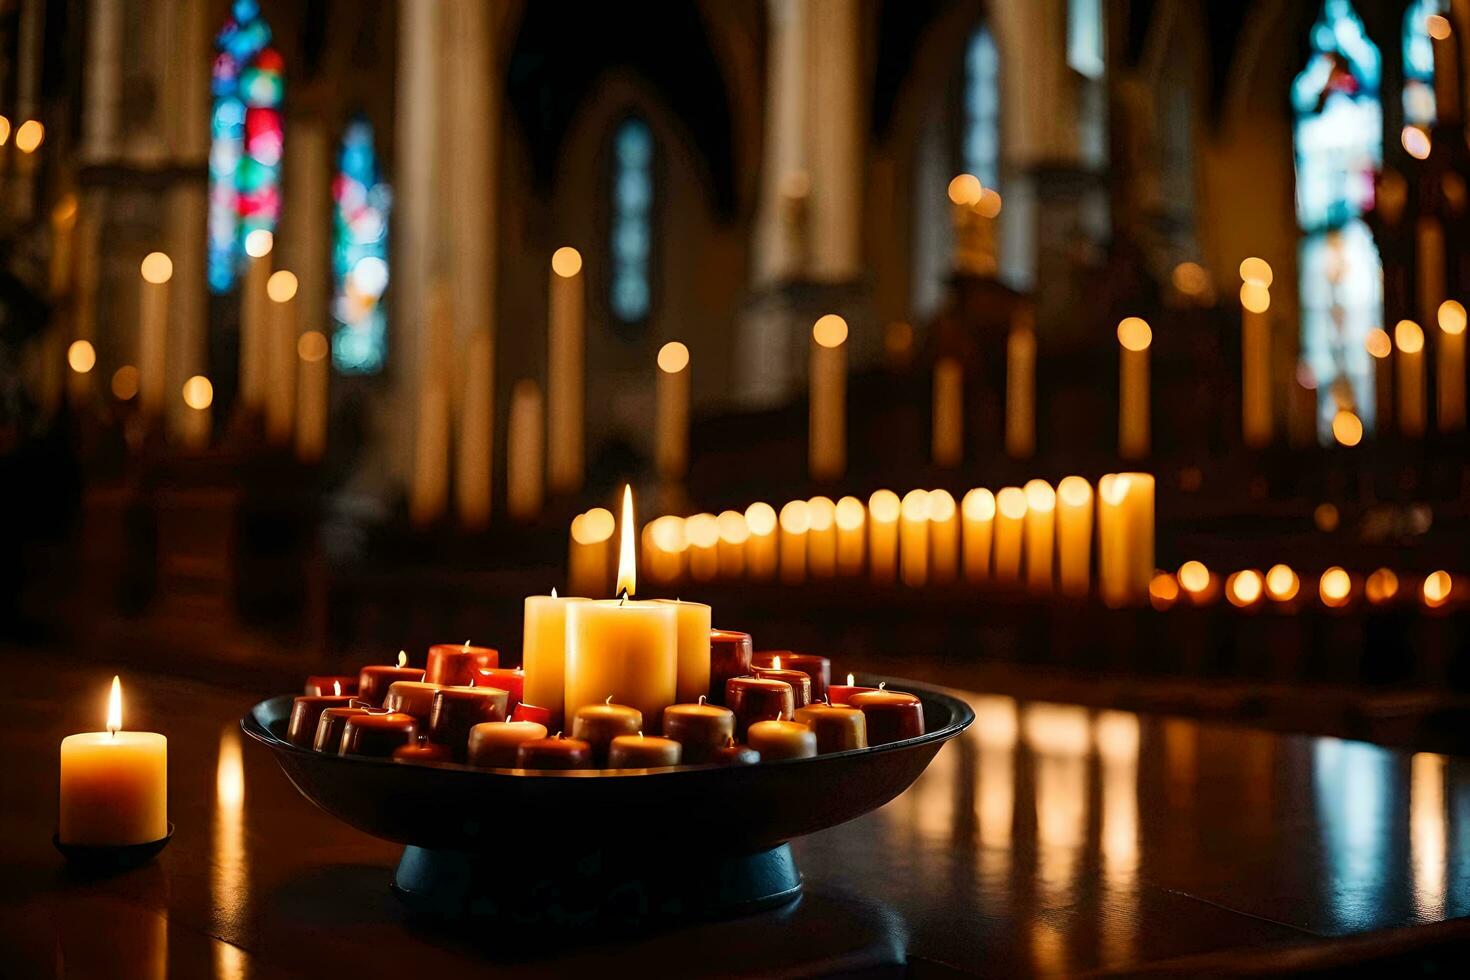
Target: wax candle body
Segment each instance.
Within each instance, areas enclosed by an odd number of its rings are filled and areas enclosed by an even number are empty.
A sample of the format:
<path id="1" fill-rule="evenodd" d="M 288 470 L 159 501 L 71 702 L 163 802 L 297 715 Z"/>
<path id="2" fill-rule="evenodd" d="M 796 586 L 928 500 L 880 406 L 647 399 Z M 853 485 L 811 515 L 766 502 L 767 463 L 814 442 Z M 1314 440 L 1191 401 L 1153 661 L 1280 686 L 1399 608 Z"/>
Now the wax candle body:
<path id="1" fill-rule="evenodd" d="M 778 658 L 780 668 L 802 672 L 810 678 L 810 700 L 821 701 L 827 697 L 831 673 L 831 661 L 826 657 L 783 650 L 781 651 L 763 651 L 753 655 L 750 662 L 755 666 L 766 668 L 775 667 Z"/>
<path id="2" fill-rule="evenodd" d="M 1044 480 L 1034 480 L 1027 483 L 1024 491 L 1026 495 L 1026 510 L 1023 522 L 1026 585 L 1029 592 L 1048 595 L 1052 590 L 1054 541 L 1055 537 L 1055 492 Z"/>
<path id="3" fill-rule="evenodd" d="M 862 710 L 866 718 L 868 745 L 876 746 L 924 735 L 924 721 L 922 704 L 917 697 L 906 693 L 881 690 L 851 695 L 848 702 L 851 706 Z"/>
<path id="4" fill-rule="evenodd" d="M 721 630 L 711 630 L 711 673 L 708 700 L 717 705 L 725 705 L 726 682 L 731 678 L 748 675 L 752 664 L 752 638 L 750 634 L 737 631 Z"/>
<path id="5" fill-rule="evenodd" d="M 837 552 L 837 535 L 835 523 L 835 504 L 829 497 L 819 496 L 808 501 L 807 565 L 809 574 L 815 578 L 831 578 L 836 574 Z"/>
<path id="6" fill-rule="evenodd" d="M 815 733 L 805 725 L 792 721 L 768 720 L 751 723 L 747 736 L 748 744 L 760 753 L 763 760 L 770 761 L 813 757 L 817 755 L 817 739 Z"/>
<path id="7" fill-rule="evenodd" d="M 1113 606 L 1140 604 L 1148 600 L 1148 585 L 1154 573 L 1154 476 L 1142 473 L 1106 474 L 1100 481 L 1098 494 L 1099 554 L 1099 592 L 1106 603 Z"/>
<path id="8" fill-rule="evenodd" d="M 665 736 L 683 745 L 682 760 L 687 763 L 699 763 L 709 761 L 715 750 L 733 741 L 735 729 L 735 714 L 727 708 L 710 704 L 679 704 L 665 708 L 662 727 Z"/>
<path id="9" fill-rule="evenodd" d="M 411 715 L 422 723 L 427 723 L 432 710 L 435 694 L 445 686 L 421 681 L 395 681 L 389 688 L 383 706 L 390 711 L 398 712 Z"/>
<path id="10" fill-rule="evenodd" d="M 399 747 L 418 743 L 419 721 L 406 713 L 388 711 L 384 712 L 368 712 L 347 717 L 343 730 L 340 754 L 388 757 Z"/>
<path id="11" fill-rule="evenodd" d="M 899 544 L 899 523 L 901 504 L 897 496 L 890 491 L 877 491 L 870 497 L 868 509 L 868 527 L 869 575 L 876 584 L 889 584 L 896 579 Z"/>
<path id="12" fill-rule="evenodd" d="M 809 365 L 810 392 L 809 397 L 809 471 L 813 480 L 823 481 L 836 479 L 844 475 L 846 460 L 846 385 L 847 357 L 845 344 L 840 340 L 832 346 L 827 346 L 813 337 Z M 841 332 L 844 339 L 848 330 L 843 326 Z"/>
<path id="13" fill-rule="evenodd" d="M 521 668 L 482 668 L 477 670 L 473 682 L 474 686 L 491 688 L 506 691 L 508 696 L 508 708 L 513 709 L 523 699 L 525 675 Z"/>
<path id="14" fill-rule="evenodd" d="M 1271 394 L 1271 331 L 1268 310 L 1242 309 L 1242 420 L 1244 441 L 1249 448 L 1262 448 L 1269 445 L 1274 427 Z"/>
<path id="15" fill-rule="evenodd" d="M 996 509 L 994 496 L 988 489 L 976 488 L 966 493 L 961 505 L 964 570 L 966 580 L 972 583 L 984 582 L 990 577 L 993 530 Z"/>
<path id="16" fill-rule="evenodd" d="M 614 738 L 610 745 L 607 766 L 613 769 L 672 767 L 679 765 L 682 757 L 681 743 L 669 738 L 638 735 L 625 735 Z"/>
<path id="17" fill-rule="evenodd" d="M 515 767 L 526 769 L 560 770 L 592 769 L 593 763 L 590 747 L 587 743 L 574 738 L 557 737 L 528 740 L 520 743 L 516 751 Z"/>
<path id="18" fill-rule="evenodd" d="M 438 763 L 455 761 L 451 750 L 449 746 L 432 742 L 420 742 L 413 744 L 404 744 L 393 750 L 390 757 L 396 761 L 415 763 Z"/>
<path id="19" fill-rule="evenodd" d="M 548 448 L 547 483 L 554 495 L 576 491 L 582 484 L 584 467 L 585 341 L 585 290 L 581 256 L 567 246 L 553 256 L 548 317 L 548 391 L 547 424 Z"/>
<path id="20" fill-rule="evenodd" d="M 564 714 L 566 644 L 566 609 L 569 604 L 588 601 L 582 597 L 527 596 L 524 601 L 522 666 L 525 673 L 524 698 L 533 704 L 546 707 L 553 715 L 548 727 L 562 727 Z"/>
<path id="21" fill-rule="evenodd" d="M 904 496 L 901 506 L 900 547 L 900 570 L 903 583 L 911 587 L 921 587 L 927 582 L 929 570 L 929 541 L 928 524 L 929 510 L 928 493 L 923 490 L 913 490 Z"/>
<path id="22" fill-rule="evenodd" d="M 793 720 L 810 728 L 816 737 L 817 751 L 823 754 L 867 747 L 866 717 L 861 709 L 848 706 L 817 703 L 796 710 Z"/>
<path id="23" fill-rule="evenodd" d="M 855 576 L 861 574 L 864 562 L 866 531 L 866 511 L 862 503 L 854 497 L 845 497 L 837 502 L 835 517 L 837 532 L 837 556 L 838 574 L 845 576 Z"/>
<path id="24" fill-rule="evenodd" d="M 954 582 L 959 575 L 960 551 L 960 526 L 957 509 L 952 495 L 943 490 L 936 490 L 929 493 L 929 568 L 931 581 L 937 584 L 948 584 Z"/>
<path id="25" fill-rule="evenodd" d="M 499 654 L 495 649 L 464 644 L 437 644 L 429 647 L 423 681 L 435 684 L 461 686 L 471 684 L 480 669 L 495 668 L 499 666 Z"/>
<path id="26" fill-rule="evenodd" d="M 374 707 L 381 707 L 387 695 L 389 687 L 396 681 L 423 681 L 425 672 L 421 669 L 399 666 L 368 666 L 361 669 L 358 679 L 358 698 Z"/>
<path id="27" fill-rule="evenodd" d="M 339 675 L 315 675 L 307 677 L 304 687 L 303 694 L 311 696 L 340 695 L 356 694 L 358 690 L 358 680 L 357 676 Z"/>
<path id="28" fill-rule="evenodd" d="M 470 730 L 467 757 L 469 765 L 484 768 L 512 768 L 516 766 L 516 753 L 520 744 L 528 741 L 546 739 L 547 733 L 545 726 L 532 722 L 490 722 L 476 725 Z"/>
<path id="29" fill-rule="evenodd" d="M 754 677 L 736 677 L 727 682 L 726 705 L 735 713 L 737 737 L 743 737 L 752 722 L 763 720 L 790 720 L 795 712 L 794 693 L 790 685 L 785 682 Z"/>
<path id="30" fill-rule="evenodd" d="M 570 604 L 567 609 L 566 713 L 575 719 L 577 710 L 588 704 L 600 704 L 610 697 L 616 702 L 637 708 L 652 726 L 658 724 L 663 708 L 675 702 L 677 687 L 677 610 L 670 604 L 632 601 L 606 600 Z"/>
<path id="31" fill-rule="evenodd" d="M 995 580 L 1001 584 L 1013 586 L 1019 583 L 1021 572 L 1023 548 L 1023 532 L 1026 504 L 1024 491 L 1016 487 L 1002 488 L 997 495 L 997 511 L 994 523 L 994 555 L 993 572 Z"/>
<path id="32" fill-rule="evenodd" d="M 288 725 L 287 740 L 293 744 L 308 748 L 313 744 L 320 717 L 323 711 L 331 707 L 345 707 L 354 699 L 348 695 L 308 695 L 295 697 Z"/>
<path id="33" fill-rule="evenodd" d="M 323 710 L 319 717 L 312 745 L 314 751 L 335 754 L 340 752 L 342 733 L 349 718 L 368 713 L 367 707 L 349 706 L 342 707 L 330 707 Z"/>
<path id="34" fill-rule="evenodd" d="M 1064 479 L 1058 484 L 1056 514 L 1057 568 L 1060 591 L 1065 595 L 1075 598 L 1085 597 L 1089 593 L 1092 530 L 1093 494 L 1090 484 L 1084 478 L 1073 476 Z"/>
<path id="35" fill-rule="evenodd" d="M 678 600 L 654 600 L 675 607 L 677 618 L 677 646 L 676 699 L 683 703 L 693 702 L 709 691 L 711 672 L 711 608 L 708 604 Z"/>
<path id="36" fill-rule="evenodd" d="M 1035 403 L 1034 399 L 1036 340 L 1031 325 L 1034 316 L 1028 311 L 1018 311 L 1008 338 L 1007 355 L 1005 437 L 1006 454 L 1016 459 L 1029 458 L 1035 452 Z"/>
<path id="37" fill-rule="evenodd" d="M 167 739 L 158 733 L 118 731 L 75 734 L 63 739 L 60 750 L 60 800 L 58 838 L 66 844 L 119 846 L 154 842 L 167 836 Z"/>
<path id="38" fill-rule="evenodd" d="M 535 705 L 529 704 L 523 701 L 515 706 L 510 715 L 510 720 L 517 721 L 529 721 L 548 726 L 553 725 L 554 717 L 550 709 Z"/>
<path id="39" fill-rule="evenodd" d="M 615 737 L 622 735 L 632 735 L 644 730 L 644 717 L 639 710 L 625 705 L 606 703 L 584 706 L 578 709 L 573 719 L 572 736 L 591 745 L 592 758 L 600 765 L 605 764 L 610 744 Z"/>
<path id="40" fill-rule="evenodd" d="M 807 674 L 800 671 L 781 668 L 752 666 L 751 675 L 755 677 L 787 683 L 792 688 L 794 709 L 803 707 L 812 702 L 812 690 L 811 679 Z"/>
<path id="41" fill-rule="evenodd" d="M 833 685 L 829 688 L 827 701 L 833 705 L 848 704 L 854 694 L 876 691 L 877 688 L 847 684 L 848 685 Z"/>
<path id="42" fill-rule="evenodd" d="M 445 688 L 434 693 L 428 720 L 428 733 L 430 741 L 447 746 L 456 759 L 461 761 L 467 757 L 469 733 L 476 725 L 489 722 L 505 721 L 507 716 L 508 693 L 498 689 L 470 687 L 466 688 Z"/>

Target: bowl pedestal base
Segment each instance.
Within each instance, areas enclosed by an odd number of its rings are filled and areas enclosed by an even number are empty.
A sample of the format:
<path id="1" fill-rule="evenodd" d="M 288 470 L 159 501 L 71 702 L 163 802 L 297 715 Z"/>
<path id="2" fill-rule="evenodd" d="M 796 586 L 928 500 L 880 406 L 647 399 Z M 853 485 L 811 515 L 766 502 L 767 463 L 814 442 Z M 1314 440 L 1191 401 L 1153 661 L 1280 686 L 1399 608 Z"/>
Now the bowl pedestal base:
<path id="1" fill-rule="evenodd" d="M 729 854 L 674 851 L 660 855 L 647 850 L 578 852 L 572 849 L 524 848 L 508 839 L 503 852 L 480 854 L 407 846 L 394 876 L 393 891 L 414 913 L 446 922 L 494 921 L 532 931 L 586 930 L 615 932 L 636 931 L 687 921 L 735 917 L 779 906 L 800 896 L 801 877 L 788 844 L 753 853 Z"/>

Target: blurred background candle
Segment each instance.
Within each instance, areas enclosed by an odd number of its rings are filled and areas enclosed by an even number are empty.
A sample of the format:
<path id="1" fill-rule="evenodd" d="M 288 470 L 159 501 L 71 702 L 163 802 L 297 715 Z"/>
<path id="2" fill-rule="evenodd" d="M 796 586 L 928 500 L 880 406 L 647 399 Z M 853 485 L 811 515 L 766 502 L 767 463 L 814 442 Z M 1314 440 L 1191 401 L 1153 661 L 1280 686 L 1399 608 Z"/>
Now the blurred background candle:
<path id="1" fill-rule="evenodd" d="M 1138 317 L 1129 317 L 1122 320 L 1116 330 L 1120 348 L 1119 453 L 1123 459 L 1137 459 L 1147 456 L 1150 450 L 1150 404 L 1149 349 L 1153 333 L 1147 322 Z"/>
<path id="2" fill-rule="evenodd" d="M 1019 583 L 1021 577 L 1024 520 L 1026 512 L 1026 499 L 1024 491 L 1017 487 L 1005 487 L 996 494 L 996 515 L 994 523 L 994 550 L 993 575 L 996 581 L 1007 586 L 1013 586 Z"/>
<path id="3" fill-rule="evenodd" d="M 655 460 L 657 473 L 662 480 L 672 483 L 682 482 L 687 472 L 689 443 L 690 357 L 687 346 L 677 340 L 664 344 L 657 356 L 657 369 L 655 437 Z"/>
<path id="4" fill-rule="evenodd" d="M 330 349 L 326 336 L 319 331 L 309 330 L 301 335 L 296 342 L 297 366 L 297 413 L 295 429 L 295 454 L 300 462 L 309 464 L 319 462 L 325 454 L 328 430 L 329 400 Z"/>
<path id="5" fill-rule="evenodd" d="M 512 388 L 507 434 L 507 512 L 516 520 L 528 520 L 540 514 L 544 495 L 545 469 L 545 438 L 541 389 L 534 380 L 520 378 Z"/>
<path id="6" fill-rule="evenodd" d="M 835 314 L 825 314 L 813 325 L 809 367 L 809 470 L 813 480 L 824 481 L 840 478 L 846 469 L 846 385 L 847 357 L 845 343 L 848 336 L 848 325 L 843 318 Z"/>
<path id="7" fill-rule="evenodd" d="M 929 496 L 926 490 L 916 489 L 906 494 L 902 500 L 900 510 L 900 547 L 899 554 L 902 580 L 908 587 L 922 587 L 928 580 L 929 562 L 928 522 L 929 518 Z"/>
<path id="8" fill-rule="evenodd" d="M 961 506 L 964 565 L 965 579 L 972 583 L 979 583 L 987 580 L 991 573 L 991 557 L 994 519 L 996 510 L 994 495 L 986 488 L 975 488 L 966 493 Z"/>
<path id="9" fill-rule="evenodd" d="M 687 543 L 686 557 L 689 577 L 695 581 L 706 582 L 714 580 L 718 575 L 718 557 L 719 533 L 717 518 L 712 514 L 701 513 L 689 517 L 684 523 L 685 536 Z"/>
<path id="10" fill-rule="evenodd" d="M 114 676 L 107 701 L 106 731 L 69 735 L 61 742 L 58 838 L 67 845 L 120 846 L 153 842 L 167 837 L 167 739 L 159 733 L 122 731 L 121 681 Z"/>
<path id="11" fill-rule="evenodd" d="M 1421 327 L 1413 321 L 1405 319 L 1398 322 L 1394 328 L 1395 358 L 1397 370 L 1396 385 L 1398 398 L 1397 412 L 1401 434 L 1409 438 L 1422 438 L 1426 429 L 1426 402 L 1424 356 L 1424 336 Z"/>
<path id="12" fill-rule="evenodd" d="M 806 576 L 806 535 L 809 529 L 809 507 L 804 499 L 789 502 L 781 508 L 779 519 L 780 531 L 780 577 L 782 581 L 791 584 L 802 582 Z"/>
<path id="13" fill-rule="evenodd" d="M 767 580 L 775 576 L 778 564 L 777 533 L 777 516 L 773 507 L 763 502 L 755 502 L 746 509 L 745 517 L 749 535 L 746 542 L 746 572 L 751 579 Z"/>
<path id="14" fill-rule="evenodd" d="M 834 517 L 837 535 L 837 568 L 839 575 L 850 577 L 861 574 L 864 564 L 866 511 L 861 501 L 851 496 L 844 496 L 836 502 Z"/>
<path id="15" fill-rule="evenodd" d="M 206 449 L 211 439 L 212 427 L 213 386 L 209 379 L 201 375 L 194 375 L 185 381 L 180 394 L 185 406 L 179 432 L 181 443 L 188 450 L 198 452 Z"/>
<path id="16" fill-rule="evenodd" d="M 1445 298 L 1445 278 L 1446 264 L 1444 230 L 1438 217 L 1431 214 L 1425 214 L 1419 218 L 1417 226 L 1417 254 L 1415 263 L 1417 291 L 1417 312 L 1425 323 L 1434 323 L 1439 307 Z"/>
<path id="17" fill-rule="evenodd" d="M 1270 443 L 1273 429 L 1270 370 L 1271 335 L 1268 314 L 1270 303 L 1269 288 L 1274 277 L 1270 264 L 1259 258 L 1252 257 L 1244 260 L 1239 269 L 1242 282 L 1240 297 L 1242 308 L 1242 428 L 1245 444 L 1251 448 L 1262 448 Z"/>
<path id="18" fill-rule="evenodd" d="M 553 252 L 551 265 L 548 333 L 547 482 L 552 494 L 562 495 L 576 491 L 582 486 L 584 469 L 585 337 L 585 291 L 582 256 L 575 248 L 564 246 Z"/>
<path id="19" fill-rule="evenodd" d="M 869 497 L 868 516 L 869 574 L 874 584 L 890 584 L 896 579 L 899 544 L 899 523 L 901 512 L 901 502 L 896 494 L 888 490 L 878 490 Z"/>
<path id="20" fill-rule="evenodd" d="M 1055 545 L 1055 491 L 1046 481 L 1037 479 L 1028 482 L 1024 488 L 1026 507 L 1024 519 L 1025 559 L 1025 574 L 1028 591 L 1038 594 L 1049 594 L 1053 587 L 1053 553 Z"/>
<path id="21" fill-rule="evenodd" d="M 938 359 L 935 364 L 933 377 L 931 451 L 934 465 L 947 468 L 958 466 L 963 458 L 964 419 L 963 400 L 963 367 L 957 358 L 945 356 Z"/>
<path id="22" fill-rule="evenodd" d="M 1035 451 L 1035 378 L 1036 340 L 1033 328 L 1034 314 L 1029 308 L 1023 306 L 1014 314 L 1007 342 L 1007 365 L 1005 403 L 1005 451 L 1011 458 L 1022 459 L 1031 457 Z"/>
<path id="23" fill-rule="evenodd" d="M 268 442 L 276 446 L 289 446 L 292 437 L 295 405 L 298 328 L 296 298 L 299 283 L 296 276 L 288 270 L 276 270 L 268 279 L 266 288 L 269 301 L 266 338 L 265 417 L 265 431 Z"/>
<path id="24" fill-rule="evenodd" d="M 654 581 L 665 583 L 675 582 L 683 575 L 685 558 L 688 546 L 684 519 L 671 515 L 666 515 L 651 522 L 645 528 L 646 545 L 643 553 L 646 570 Z"/>
<path id="25" fill-rule="evenodd" d="M 151 424 L 162 418 L 168 389 L 167 373 L 169 285 L 173 270 L 173 262 L 163 252 L 151 252 L 143 260 L 141 266 L 142 282 L 140 286 L 138 362 L 139 374 L 139 410 L 144 419 Z"/>
<path id="26" fill-rule="evenodd" d="M 1090 568 L 1092 535 L 1093 491 L 1087 480 L 1079 476 L 1068 476 L 1058 483 L 1056 497 L 1057 568 L 1060 591 L 1068 597 L 1086 597 L 1090 588 Z"/>
<path id="27" fill-rule="evenodd" d="M 586 602 L 585 598 L 572 596 L 558 597 L 554 591 L 548 596 L 534 595 L 525 597 L 523 604 L 523 628 L 522 667 L 524 674 L 522 698 L 532 704 L 546 708 L 551 712 L 553 729 L 563 728 L 566 636 L 566 610 L 570 604 Z"/>
<path id="28" fill-rule="evenodd" d="M 931 580 L 937 584 L 953 583 L 959 575 L 960 551 L 960 524 L 953 496 L 943 489 L 928 492 L 929 518 L 929 543 Z"/>
<path id="29" fill-rule="evenodd" d="M 244 245 L 248 265 L 241 288 L 241 305 L 239 347 L 239 403 L 248 416 L 261 412 L 264 403 L 266 374 L 268 367 L 266 348 L 269 316 L 267 286 L 272 270 L 273 235 L 269 230 L 258 228 L 246 234 Z"/>
<path id="30" fill-rule="evenodd" d="M 568 571 L 568 587 L 573 593 L 591 596 L 604 596 L 608 594 L 608 577 L 612 553 L 612 540 L 615 529 L 615 521 L 610 511 L 598 506 L 574 519 L 571 528 L 571 540 Z"/>
<path id="31" fill-rule="evenodd" d="M 835 525 L 835 504 L 829 497 L 817 496 L 807 502 L 809 527 L 807 537 L 807 562 L 808 574 L 814 578 L 831 578 L 836 574 L 837 554 L 837 535 Z"/>
<path id="32" fill-rule="evenodd" d="M 718 558 L 719 578 L 729 580 L 743 577 L 745 569 L 745 546 L 750 536 L 745 516 L 738 511 L 727 510 L 721 512 L 717 517 L 719 541 L 718 546 Z"/>
<path id="33" fill-rule="evenodd" d="M 1381 328 L 1375 328 L 1368 333 L 1365 345 L 1373 363 L 1375 410 L 1375 432 L 1380 438 L 1392 431 L 1394 419 L 1392 341 L 1387 332 Z"/>
<path id="34" fill-rule="evenodd" d="M 676 700 L 680 703 L 693 703 L 709 692 L 711 669 L 711 607 L 707 604 L 678 599 L 662 599 L 653 601 L 674 606 L 677 617 L 677 663 Z M 652 721 L 655 730 L 658 720 L 656 716 Z"/>
<path id="35" fill-rule="evenodd" d="M 1438 427 L 1441 432 L 1456 432 L 1464 429 L 1466 419 L 1465 378 L 1465 336 L 1467 317 L 1466 308 L 1456 300 L 1446 300 L 1437 309 L 1437 320 L 1440 330 L 1437 357 L 1437 415 Z"/>
<path id="36" fill-rule="evenodd" d="M 1114 607 L 1147 602 L 1149 583 L 1154 573 L 1154 476 L 1142 473 L 1106 474 L 1099 483 L 1098 496 L 1099 552 L 1099 576 L 1100 594 L 1106 603 Z"/>

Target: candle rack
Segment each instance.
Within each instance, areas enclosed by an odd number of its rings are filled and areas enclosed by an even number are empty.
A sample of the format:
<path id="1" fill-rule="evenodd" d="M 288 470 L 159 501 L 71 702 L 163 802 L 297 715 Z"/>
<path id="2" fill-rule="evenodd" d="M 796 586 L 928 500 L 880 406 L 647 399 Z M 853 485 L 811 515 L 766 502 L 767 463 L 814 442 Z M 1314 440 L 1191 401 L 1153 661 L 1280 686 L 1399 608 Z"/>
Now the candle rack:
<path id="1" fill-rule="evenodd" d="M 329 813 L 365 833 L 406 846 L 392 888 L 411 909 L 439 920 L 495 922 L 535 931 L 627 932 L 694 920 L 737 916 L 787 903 L 800 895 L 801 878 L 788 841 L 856 818 L 896 798 L 918 778 L 945 742 L 961 733 L 975 717 L 964 700 L 914 682 L 862 675 L 857 683 L 911 691 L 923 701 L 928 731 L 922 736 L 871 748 L 738 767 L 694 766 L 638 771 L 541 771 L 473 768 L 449 763 L 410 764 L 384 759 L 314 753 L 284 740 L 292 695 L 263 700 L 242 721 L 243 732 L 272 751 L 279 765 L 302 794 Z"/>

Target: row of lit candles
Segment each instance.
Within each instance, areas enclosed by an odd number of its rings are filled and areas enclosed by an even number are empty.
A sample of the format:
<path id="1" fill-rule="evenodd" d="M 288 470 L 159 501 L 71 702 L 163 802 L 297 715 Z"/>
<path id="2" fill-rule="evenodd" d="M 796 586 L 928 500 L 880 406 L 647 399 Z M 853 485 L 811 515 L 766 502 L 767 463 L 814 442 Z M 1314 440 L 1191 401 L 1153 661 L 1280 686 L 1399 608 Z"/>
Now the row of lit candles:
<path id="1" fill-rule="evenodd" d="M 1286 564 L 1275 564 L 1264 572 L 1254 569 L 1242 569 L 1222 577 L 1197 560 L 1188 560 L 1175 572 L 1157 571 L 1149 585 L 1150 603 L 1160 611 L 1179 605 L 1209 606 L 1223 599 L 1239 609 L 1275 607 L 1294 609 L 1309 599 L 1299 574 Z M 1340 609 L 1352 605 L 1360 595 L 1372 607 L 1410 601 L 1414 595 L 1428 609 L 1442 609 L 1460 597 L 1453 574 L 1441 569 L 1419 578 L 1399 574 L 1388 568 L 1379 568 L 1365 576 L 1356 575 L 1337 565 L 1325 569 L 1317 578 L 1316 597 L 1325 608 Z"/>

